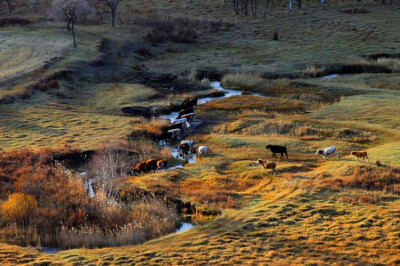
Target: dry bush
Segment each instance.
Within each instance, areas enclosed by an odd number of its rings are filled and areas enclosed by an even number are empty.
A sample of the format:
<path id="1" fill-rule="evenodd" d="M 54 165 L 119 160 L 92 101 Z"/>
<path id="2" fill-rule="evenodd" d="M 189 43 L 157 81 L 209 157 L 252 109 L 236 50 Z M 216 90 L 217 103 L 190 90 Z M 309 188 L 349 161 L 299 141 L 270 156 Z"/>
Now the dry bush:
<path id="1" fill-rule="evenodd" d="M 198 82 L 200 78 L 200 74 L 198 70 L 196 69 L 191 69 L 188 75 L 188 81 L 193 82 Z"/>
<path id="2" fill-rule="evenodd" d="M 5 222 L 15 222 L 22 225 L 27 223 L 29 219 L 33 216 L 37 206 L 37 202 L 31 195 L 22 193 L 14 193 L 9 196 L 7 200 L 1 204 L 1 209 L 0 207 L 2 217 Z"/>
<path id="3" fill-rule="evenodd" d="M 366 14 L 370 12 L 364 8 L 349 8 L 347 9 L 339 10 L 340 13 L 351 14 Z"/>
<path id="4" fill-rule="evenodd" d="M 140 47 L 142 48 L 138 48 L 135 52 L 140 55 L 146 57 L 152 57 L 153 55 L 151 51 L 145 47 Z"/>
<path id="5" fill-rule="evenodd" d="M 161 134 L 162 134 L 169 125 L 170 124 L 168 120 L 161 119 L 157 119 L 153 117 L 149 120 L 143 119 L 139 122 L 134 123 L 132 124 L 133 128 L 133 130 L 131 133 L 131 138 L 133 139 L 142 138 L 151 139 L 155 139 Z"/>
<path id="6" fill-rule="evenodd" d="M 351 204 L 355 204 L 356 203 L 356 199 L 352 197 L 348 196 L 343 196 L 339 198 L 339 200 L 338 198 L 339 202 Z"/>
<path id="7" fill-rule="evenodd" d="M 9 26 L 13 25 L 12 26 L 20 25 L 18 26 L 23 26 L 33 23 L 30 20 L 21 18 L 0 18 L 0 28 Z"/>
<path id="8" fill-rule="evenodd" d="M 358 197 L 358 202 L 361 203 L 365 203 L 372 204 L 376 203 L 376 199 L 374 197 L 367 195 L 362 195 Z"/>
<path id="9" fill-rule="evenodd" d="M 186 17 L 181 18 L 155 14 L 141 14 L 133 17 L 133 23 L 145 27 L 152 28 L 145 37 L 148 41 L 157 42 L 171 41 L 181 43 L 193 43 L 203 34 L 227 29 L 231 25 L 227 23 L 212 21 L 193 19 Z"/>
<path id="10" fill-rule="evenodd" d="M 121 160 L 122 156 L 115 156 L 115 150 L 106 151 L 94 156 L 97 168 L 96 175 L 103 174 L 106 180 L 97 180 L 97 184 L 100 189 L 103 181 L 104 186 L 103 195 L 112 190 L 114 201 L 106 201 L 100 197 L 90 198 L 81 177 L 73 174 L 61 165 L 51 163 L 51 151 L 43 151 L 43 154 L 36 154 L 30 151 L 25 150 L 6 153 L 0 153 L 0 179 L 2 183 L 2 197 L 8 193 L 14 193 L 2 204 L 0 220 L 0 231 L 4 241 L 15 244 L 24 245 L 28 244 L 35 245 L 55 246 L 64 248 L 113 246 L 140 243 L 144 241 L 173 231 L 179 220 L 176 209 L 161 202 L 152 202 L 148 201 L 140 205 L 140 201 L 121 203 L 119 199 L 121 190 L 116 179 L 109 178 L 112 171 L 116 171 L 118 177 L 125 168 L 126 160 Z M 160 150 L 152 146 L 137 142 L 136 149 L 142 152 L 134 152 L 137 159 L 147 153 L 160 155 Z M 142 206 L 141 211 L 144 217 L 148 217 L 145 221 L 133 216 L 132 211 L 138 209 L 134 206 Z M 100 167 L 103 167 L 97 163 L 105 163 L 105 170 Z M 19 224 L 18 230 L 15 230 L 14 224 Z"/>
<path id="11" fill-rule="evenodd" d="M 224 87 L 233 87 L 243 89 L 252 89 L 255 87 L 259 86 L 266 81 L 262 78 L 260 73 L 248 73 L 238 72 L 236 73 L 231 73 L 224 75 L 221 81 L 221 85 Z"/>
<path id="12" fill-rule="evenodd" d="M 358 189 L 363 189 L 373 191 L 384 191 L 392 193 L 398 193 L 396 189 L 400 183 L 400 175 L 399 171 L 393 168 L 379 168 L 368 166 L 356 166 L 351 174 L 341 177 L 319 179 L 316 183 L 312 184 L 316 190 L 330 189 L 334 189 L 338 190 L 345 187 L 353 188 Z"/>
<path id="13" fill-rule="evenodd" d="M 303 72 L 302 70 L 302 74 L 308 77 L 314 77 L 321 76 L 322 72 L 323 74 L 325 70 L 325 67 L 321 66 L 310 65 L 312 66 L 307 66 L 307 67 Z"/>

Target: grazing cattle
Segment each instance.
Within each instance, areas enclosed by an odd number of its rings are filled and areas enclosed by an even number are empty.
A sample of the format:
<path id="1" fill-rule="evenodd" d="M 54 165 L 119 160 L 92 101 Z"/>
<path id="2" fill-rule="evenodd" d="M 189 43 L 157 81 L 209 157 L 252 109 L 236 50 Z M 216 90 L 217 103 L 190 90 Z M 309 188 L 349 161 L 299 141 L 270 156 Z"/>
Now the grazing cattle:
<path id="1" fill-rule="evenodd" d="M 146 171 L 146 161 L 142 161 L 138 163 L 137 163 L 134 169 L 134 172 L 141 173 Z"/>
<path id="2" fill-rule="evenodd" d="M 203 155 L 207 152 L 207 148 L 208 150 L 207 146 L 200 146 L 197 150 L 197 154 L 198 156 Z"/>
<path id="3" fill-rule="evenodd" d="M 191 125 L 188 123 L 186 118 L 182 118 L 180 119 L 176 119 L 176 120 L 172 122 L 172 126 L 173 125 L 177 124 L 182 123 L 183 127 L 184 125 L 185 130 Z"/>
<path id="4" fill-rule="evenodd" d="M 194 113 L 194 108 L 192 108 L 194 107 L 190 108 L 180 111 L 178 116 L 177 119 L 183 118 L 182 117 L 182 116 L 187 114 Z"/>
<path id="5" fill-rule="evenodd" d="M 189 99 L 185 99 L 185 100 L 182 104 L 182 109 L 187 109 L 192 108 L 197 105 L 198 99 L 196 98 L 187 98 Z"/>
<path id="6" fill-rule="evenodd" d="M 194 121 L 195 119 L 195 115 L 194 113 L 190 113 L 188 114 L 187 114 L 181 116 L 182 120 L 184 118 L 186 118 L 189 123 Z"/>
<path id="7" fill-rule="evenodd" d="M 180 118 L 182 119 L 177 119 L 172 122 L 172 124 L 184 123 L 185 125 L 188 121 L 187 122 L 187 118 Z"/>
<path id="8" fill-rule="evenodd" d="M 156 142 L 159 143 L 161 141 L 163 141 L 163 144 L 166 145 L 166 140 L 172 139 L 174 135 L 174 133 L 169 131 L 165 132 L 162 133 L 162 134 L 157 137 Z"/>
<path id="9" fill-rule="evenodd" d="M 193 146 L 194 145 L 194 141 L 184 140 L 183 140 L 179 143 L 181 144 L 185 144 L 186 142 L 189 146 Z"/>
<path id="10" fill-rule="evenodd" d="M 356 161 L 358 161 L 359 158 L 362 158 L 363 163 L 365 158 L 366 158 L 368 163 L 369 161 L 368 155 L 366 151 L 351 151 L 351 155 L 355 156 L 356 157 Z"/>
<path id="11" fill-rule="evenodd" d="M 324 161 L 327 159 L 327 155 L 331 155 L 332 153 L 334 160 L 336 157 L 336 156 L 340 159 L 339 155 L 338 155 L 335 147 L 328 147 L 330 148 L 321 149 L 323 150 L 318 150 L 316 151 L 316 155 L 321 155 L 323 157 Z"/>
<path id="12" fill-rule="evenodd" d="M 189 155 L 189 153 L 194 151 L 195 153 L 194 142 L 192 141 L 182 140 L 178 147 L 178 149 L 179 155 L 185 157 L 185 155 Z"/>
<path id="13" fill-rule="evenodd" d="M 273 154 L 272 157 L 278 158 L 275 155 L 275 153 L 280 153 L 281 155 L 280 159 L 282 159 L 283 155 L 283 153 L 284 155 L 285 153 L 288 160 L 287 147 L 283 146 L 273 145 L 269 145 L 269 143 L 266 147 L 266 149 L 270 149 Z"/>
<path id="14" fill-rule="evenodd" d="M 259 163 L 263 168 L 263 173 L 265 169 L 266 170 L 270 169 L 272 170 L 272 174 L 275 175 L 276 175 L 276 163 L 271 161 L 262 160 L 260 157 L 256 162 L 257 163 Z"/>
<path id="15" fill-rule="evenodd" d="M 167 167 L 168 162 L 167 159 L 162 159 L 164 160 L 158 160 L 157 163 L 157 169 L 159 170 L 166 169 Z"/>
<path id="16" fill-rule="evenodd" d="M 181 129 L 178 128 L 176 129 L 169 130 L 167 131 L 171 133 L 171 138 L 169 139 L 176 139 L 180 137 L 181 133 Z"/>
<path id="17" fill-rule="evenodd" d="M 156 172 L 157 168 L 157 161 L 158 163 L 157 159 L 150 159 L 145 162 L 145 167 L 146 171 L 151 172 L 149 171 L 153 171 Z"/>
<path id="18" fill-rule="evenodd" d="M 167 131 L 173 130 L 176 129 L 180 129 L 183 133 L 186 129 L 186 124 L 180 122 L 180 123 L 170 125 L 167 127 Z"/>

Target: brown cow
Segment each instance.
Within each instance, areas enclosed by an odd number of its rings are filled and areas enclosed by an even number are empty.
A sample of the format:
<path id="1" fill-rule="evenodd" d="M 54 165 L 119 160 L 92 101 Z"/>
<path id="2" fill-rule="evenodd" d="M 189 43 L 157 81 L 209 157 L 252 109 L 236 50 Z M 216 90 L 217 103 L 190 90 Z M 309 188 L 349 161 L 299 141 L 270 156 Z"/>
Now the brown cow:
<path id="1" fill-rule="evenodd" d="M 157 169 L 162 170 L 162 169 L 166 169 L 167 167 L 168 162 L 167 159 L 162 159 L 164 160 L 158 160 L 157 163 Z"/>
<path id="2" fill-rule="evenodd" d="M 259 163 L 263 168 L 263 173 L 265 168 L 265 170 L 270 169 L 272 170 L 272 174 L 275 175 L 276 175 L 276 170 L 275 172 L 276 167 L 276 163 L 271 161 L 262 160 L 260 157 L 256 162 L 257 163 Z"/>
<path id="3" fill-rule="evenodd" d="M 157 159 L 152 159 L 148 160 L 144 163 L 146 163 L 146 171 L 150 172 L 152 171 L 156 172 L 157 168 Z"/>
<path id="4" fill-rule="evenodd" d="M 368 163 L 369 161 L 368 155 L 366 151 L 352 151 L 351 154 L 352 155 L 356 157 L 356 161 L 358 161 L 359 158 L 362 158 L 363 163 L 365 158 L 366 158 Z"/>
<path id="5" fill-rule="evenodd" d="M 134 172 L 141 173 L 146 171 L 146 161 L 142 161 L 138 163 L 137 163 L 134 169 Z"/>

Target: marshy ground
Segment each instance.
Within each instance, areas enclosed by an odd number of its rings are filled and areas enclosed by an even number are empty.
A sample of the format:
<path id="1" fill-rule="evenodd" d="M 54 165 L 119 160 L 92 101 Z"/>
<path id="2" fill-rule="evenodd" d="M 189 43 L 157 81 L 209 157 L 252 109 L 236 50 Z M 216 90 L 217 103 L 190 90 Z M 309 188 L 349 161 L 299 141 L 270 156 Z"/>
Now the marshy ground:
<path id="1" fill-rule="evenodd" d="M 134 16 L 146 17 L 158 14 L 179 17 L 185 16 L 225 22 L 217 31 L 199 30 L 199 37 L 194 43 L 152 42 L 143 37 L 152 29 L 135 22 L 120 24 L 113 30 L 108 24 L 78 26 L 78 48 L 72 49 L 68 33 L 63 31 L 62 25 L 40 21 L 35 14 L 30 16 L 33 23 L 26 26 L 1 28 L 0 54 L 16 56 L 0 56 L 0 81 L 0 98 L 8 94 L 16 98 L 13 104 L 0 104 L 0 147 L 3 153 L 20 148 L 94 149 L 107 138 L 123 138 L 138 128 L 143 129 L 152 124 L 140 118 L 123 115 L 120 108 L 143 106 L 163 110 L 181 102 L 185 97 L 210 94 L 212 90 L 202 78 L 219 79 L 224 87 L 245 91 L 242 95 L 208 102 L 196 107 L 196 116 L 202 123 L 190 137 L 195 142 L 209 147 L 209 152 L 195 163 L 169 171 L 132 176 L 125 179 L 125 190 L 136 187 L 192 202 L 200 209 L 221 212 L 220 216 L 210 217 L 196 213 L 197 226 L 183 233 L 170 235 L 138 245 L 99 249 L 75 249 L 47 255 L 28 247 L 0 244 L 0 260 L 6 263 L 117 264 L 254 264 L 259 263 L 282 264 L 400 264 L 400 173 L 400 105 L 400 67 L 398 43 L 400 21 L 398 4 L 388 5 L 352 2 L 341 5 L 330 2 L 324 9 L 314 3 L 306 3 L 303 9 L 289 12 L 279 3 L 268 11 L 267 17 L 235 16 L 230 6 L 222 1 L 169 1 L 167 5 L 154 0 L 135 8 Z M 288 146 L 289 159 L 273 159 L 277 164 L 277 175 L 273 177 L 254 162 L 259 158 L 270 159 L 271 153 L 264 148 L 268 143 Z M 28 85 L 66 69 L 73 71 L 74 77 L 53 78 L 60 84 L 54 88 L 27 90 Z M 317 148 L 336 146 L 341 160 L 324 162 L 314 155 Z M 357 162 L 350 155 L 351 150 L 367 150 L 370 163 Z M 361 6 L 369 13 L 353 14 L 338 12 L 345 8 Z M 280 41 L 272 41 L 273 28 L 279 28 Z M 340 75 L 332 78 L 321 77 L 335 72 Z M 52 36 L 38 43 L 44 34 Z M 382 161 L 383 167 L 376 167 L 376 160 Z M 248 93 L 259 93 L 266 97 L 253 96 Z M 49 64 L 43 69 L 44 60 Z"/>

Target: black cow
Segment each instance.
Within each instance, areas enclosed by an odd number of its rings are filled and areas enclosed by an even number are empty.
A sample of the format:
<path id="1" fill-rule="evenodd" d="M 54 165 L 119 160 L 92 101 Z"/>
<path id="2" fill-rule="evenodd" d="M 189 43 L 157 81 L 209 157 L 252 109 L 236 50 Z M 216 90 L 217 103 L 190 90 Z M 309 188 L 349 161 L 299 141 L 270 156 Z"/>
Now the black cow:
<path id="1" fill-rule="evenodd" d="M 185 131 L 186 127 L 186 125 L 181 122 L 180 123 L 169 125 L 166 130 L 168 131 L 171 130 L 175 129 L 179 129 L 183 132 Z"/>
<path id="2" fill-rule="evenodd" d="M 194 113 L 190 113 L 188 114 L 182 115 L 181 119 L 186 118 L 189 123 L 194 121 L 195 120 L 195 116 Z"/>
<path id="3" fill-rule="evenodd" d="M 168 132 L 163 132 L 162 134 L 157 137 L 156 141 L 157 143 L 161 141 L 165 142 L 164 143 L 165 145 L 166 143 L 166 141 L 172 138 L 173 137 L 173 133 L 171 132 L 166 131 Z"/>
<path id="4" fill-rule="evenodd" d="M 272 157 L 278 158 L 275 155 L 275 153 L 281 153 L 281 155 L 280 159 L 282 159 L 283 155 L 283 153 L 284 155 L 285 153 L 288 160 L 287 147 L 283 146 L 275 145 L 269 145 L 269 143 L 266 147 L 266 149 L 270 149 L 273 154 Z"/>
<path id="5" fill-rule="evenodd" d="M 192 108 L 197 105 L 198 101 L 198 99 L 196 98 L 188 98 L 182 103 L 181 108 L 183 109 L 187 109 Z"/>
<path id="6" fill-rule="evenodd" d="M 180 111 L 178 116 L 177 119 L 180 119 L 183 115 L 187 114 L 194 113 L 194 108 L 192 108 L 194 107 L 190 108 Z"/>
<path id="7" fill-rule="evenodd" d="M 187 143 L 180 143 L 178 147 L 178 151 L 180 156 L 185 157 L 185 155 L 188 155 L 191 150 L 191 146 Z"/>

